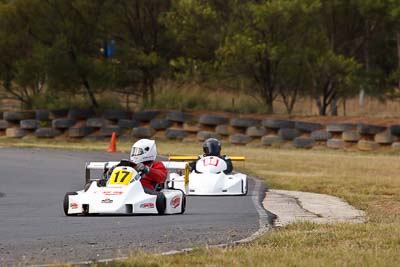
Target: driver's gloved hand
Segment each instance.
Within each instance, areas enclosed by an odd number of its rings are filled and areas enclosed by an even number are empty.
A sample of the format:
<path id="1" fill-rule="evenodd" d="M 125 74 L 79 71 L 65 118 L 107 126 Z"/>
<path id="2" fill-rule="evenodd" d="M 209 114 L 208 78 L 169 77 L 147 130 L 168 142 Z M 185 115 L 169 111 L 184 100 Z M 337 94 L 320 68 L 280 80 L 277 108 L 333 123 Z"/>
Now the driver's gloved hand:
<path id="1" fill-rule="evenodd" d="M 142 163 L 139 163 L 136 165 L 136 169 L 139 173 L 140 171 L 143 175 L 147 175 L 149 173 L 150 169 L 150 168 Z"/>

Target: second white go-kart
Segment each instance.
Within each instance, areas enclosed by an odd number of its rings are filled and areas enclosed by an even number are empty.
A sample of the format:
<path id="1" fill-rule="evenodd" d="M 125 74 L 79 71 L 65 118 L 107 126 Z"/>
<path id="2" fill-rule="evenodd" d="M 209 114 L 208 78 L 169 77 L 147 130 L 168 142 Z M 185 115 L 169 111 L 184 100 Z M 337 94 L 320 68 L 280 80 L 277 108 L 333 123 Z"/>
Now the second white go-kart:
<path id="1" fill-rule="evenodd" d="M 178 189 L 162 189 L 154 195 L 145 193 L 140 181 L 143 176 L 133 168 L 126 166 L 119 166 L 115 167 L 107 181 L 99 179 L 92 179 L 90 176 L 90 170 L 96 169 L 102 171 L 118 164 L 120 162 L 90 162 L 86 164 L 86 175 L 85 179 L 86 183 L 85 189 L 75 192 L 70 192 L 65 195 L 63 206 L 66 216 L 77 215 L 104 214 L 181 214 L 185 212 L 186 201 L 186 197 L 183 191 Z"/>
<path id="2" fill-rule="evenodd" d="M 227 165 L 223 159 L 215 156 L 207 156 L 198 160 L 196 164 L 196 169 L 189 173 L 189 167 L 187 162 L 183 161 L 173 162 L 175 161 L 164 162 L 164 165 L 169 169 L 184 170 L 189 179 L 185 179 L 185 175 L 182 175 L 179 171 L 170 173 L 169 178 L 168 187 L 182 190 L 188 195 L 246 195 L 248 191 L 248 184 L 247 175 L 240 173 L 225 174 L 223 171 L 227 169 Z M 197 160 L 197 157 L 189 156 L 171 156 L 169 160 Z M 232 157 L 231 160 L 238 160 L 243 161 L 245 157 Z"/>

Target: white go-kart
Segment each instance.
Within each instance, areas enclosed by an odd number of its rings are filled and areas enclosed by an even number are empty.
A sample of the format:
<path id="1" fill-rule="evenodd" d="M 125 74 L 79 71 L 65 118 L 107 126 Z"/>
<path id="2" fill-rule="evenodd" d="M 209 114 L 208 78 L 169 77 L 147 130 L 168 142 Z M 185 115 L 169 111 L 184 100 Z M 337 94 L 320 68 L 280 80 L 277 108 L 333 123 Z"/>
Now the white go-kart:
<path id="1" fill-rule="evenodd" d="M 86 164 L 86 171 L 85 180 L 86 184 L 84 189 L 79 191 L 66 193 L 63 204 L 64 208 L 64 212 L 67 216 L 76 215 L 107 214 L 181 214 L 185 212 L 186 202 L 186 197 L 184 191 L 177 189 L 161 189 L 155 195 L 145 193 L 140 181 L 143 176 L 133 168 L 126 166 L 119 166 L 115 167 L 107 181 L 100 179 L 91 178 L 91 170 L 98 170 L 103 171 L 116 165 L 120 162 L 90 162 Z"/>
<path id="2" fill-rule="evenodd" d="M 225 174 L 224 171 L 228 168 L 224 160 L 218 157 L 212 156 L 206 156 L 197 161 L 196 165 L 196 169 L 189 173 L 189 167 L 186 161 L 199 159 L 197 157 L 189 156 L 171 156 L 168 162 L 164 162 L 164 165 L 170 170 L 178 170 L 175 172 L 170 172 L 168 182 L 168 187 L 182 190 L 186 195 L 215 195 L 246 195 L 248 191 L 248 182 L 246 174 L 239 173 Z M 244 157 L 231 157 L 231 161 L 244 161 Z M 185 175 L 180 170 L 184 170 Z"/>

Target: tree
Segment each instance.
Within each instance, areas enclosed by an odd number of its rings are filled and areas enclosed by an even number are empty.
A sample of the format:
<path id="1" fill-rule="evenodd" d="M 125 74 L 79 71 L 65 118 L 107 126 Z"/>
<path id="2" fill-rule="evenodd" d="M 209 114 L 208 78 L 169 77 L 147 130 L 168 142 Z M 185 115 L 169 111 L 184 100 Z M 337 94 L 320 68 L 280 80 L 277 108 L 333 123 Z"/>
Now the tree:
<path id="1" fill-rule="evenodd" d="M 77 92 L 82 86 L 89 97 L 92 107 L 97 108 L 98 104 L 94 94 L 95 90 L 104 88 L 106 84 L 101 82 L 106 80 L 107 74 L 104 70 L 103 62 L 98 60 L 101 41 L 98 29 L 105 10 L 104 5 L 105 0 L 87 0 L 83 1 L 73 0 L 34 0 L 30 1 L 16 0 L 17 13 L 24 21 L 30 36 L 40 49 L 36 50 L 44 65 L 49 89 L 54 90 L 69 91 L 72 93 Z"/>
<path id="2" fill-rule="evenodd" d="M 252 81 L 254 86 L 252 90 L 257 93 L 261 97 L 268 108 L 269 112 L 273 112 L 273 103 L 282 88 L 281 94 L 287 95 L 284 90 L 288 88 L 287 80 L 284 78 L 291 62 L 290 58 L 294 58 L 295 54 L 305 50 L 305 46 L 313 33 L 312 27 L 314 22 L 313 18 L 314 14 L 319 8 L 319 2 L 311 0 L 286 0 L 284 1 L 263 1 L 251 2 L 236 6 L 238 11 L 230 26 L 230 30 L 222 47 L 219 48 L 218 52 L 225 67 L 235 75 L 243 76 Z"/>

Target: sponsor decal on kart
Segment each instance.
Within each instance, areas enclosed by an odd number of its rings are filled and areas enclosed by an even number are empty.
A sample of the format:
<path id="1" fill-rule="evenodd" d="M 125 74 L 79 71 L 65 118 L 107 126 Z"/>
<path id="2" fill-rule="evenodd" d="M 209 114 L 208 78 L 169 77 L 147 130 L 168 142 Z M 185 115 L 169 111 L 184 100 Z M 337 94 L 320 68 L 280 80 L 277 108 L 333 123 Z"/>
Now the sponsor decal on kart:
<path id="1" fill-rule="evenodd" d="M 175 196 L 175 197 L 171 199 L 170 204 L 172 207 L 172 208 L 176 208 L 180 205 L 181 199 L 181 197 L 177 196 Z"/>
<path id="2" fill-rule="evenodd" d="M 154 208 L 155 207 L 154 203 L 142 203 L 140 206 L 140 208 Z"/>
<path id="3" fill-rule="evenodd" d="M 105 199 L 100 202 L 103 203 L 108 203 L 106 204 L 110 203 L 114 203 L 112 202 L 114 201 L 108 198 Z"/>
<path id="4" fill-rule="evenodd" d="M 108 196 L 111 195 L 120 195 L 124 193 L 121 191 L 103 191 L 103 194 Z"/>
<path id="5" fill-rule="evenodd" d="M 77 209 L 79 205 L 76 203 L 71 203 L 70 206 L 71 209 Z"/>
<path id="6" fill-rule="evenodd" d="M 203 165 L 206 166 L 212 165 L 213 166 L 217 166 L 219 162 L 219 159 L 217 158 L 212 157 L 208 157 L 202 160 L 203 161 Z"/>

